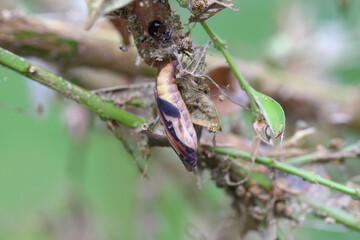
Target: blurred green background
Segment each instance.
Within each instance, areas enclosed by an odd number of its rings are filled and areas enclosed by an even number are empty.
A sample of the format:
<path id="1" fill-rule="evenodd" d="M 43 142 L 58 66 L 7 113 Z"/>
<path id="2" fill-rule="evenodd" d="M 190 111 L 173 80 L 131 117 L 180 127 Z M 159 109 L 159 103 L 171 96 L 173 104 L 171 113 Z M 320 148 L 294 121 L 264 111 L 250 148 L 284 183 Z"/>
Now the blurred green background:
<path id="1" fill-rule="evenodd" d="M 64 111 L 71 103 L 55 95 L 38 100 L 33 97 L 37 83 L 29 84 L 28 80 L 0 66 L 0 239 L 12 240 L 71 239 L 216 239 L 216 231 L 232 215 L 231 202 L 222 189 L 217 189 L 207 172 L 204 177 L 205 181 L 200 191 L 196 185 L 197 177 L 185 171 L 171 150 L 156 149 L 149 160 L 148 179 L 142 178 L 135 165 L 120 143 L 96 116 L 90 116 L 89 132 L 78 139 L 70 134 L 64 122 Z M 313 16 L 311 27 L 315 28 L 327 23 L 338 23 L 351 38 L 352 44 L 360 45 L 360 1 L 350 1 L 352 5 L 347 11 L 340 7 L 338 1 L 332 0 L 307 1 L 244 0 L 235 2 L 239 12 L 225 10 L 208 22 L 227 42 L 231 53 L 235 56 L 255 60 L 265 60 L 272 57 L 274 38 L 281 24 L 281 15 L 294 4 Z M 360 234 L 338 225 L 328 225 L 322 220 L 310 217 L 304 225 L 295 230 L 295 239 L 360 239 Z M 360 77 L 360 54 L 356 53 L 345 58 L 331 73 L 345 83 L 358 82 Z M 40 11 L 35 5 L 45 1 L 24 1 L 15 3 L 25 6 L 26 11 L 34 14 Z M 193 33 L 194 42 L 202 44 L 209 40 L 207 36 L 198 26 Z M 188 15 L 184 9 L 180 10 L 175 1 L 171 1 L 172 6 L 183 15 L 184 20 Z M 155 159 L 159 156 L 171 156 L 160 163 Z M 38 103 L 45 107 L 42 113 L 37 113 Z M 41 90 L 41 95 L 48 96 L 49 92 Z M 228 230 L 236 235 L 236 229 Z"/>

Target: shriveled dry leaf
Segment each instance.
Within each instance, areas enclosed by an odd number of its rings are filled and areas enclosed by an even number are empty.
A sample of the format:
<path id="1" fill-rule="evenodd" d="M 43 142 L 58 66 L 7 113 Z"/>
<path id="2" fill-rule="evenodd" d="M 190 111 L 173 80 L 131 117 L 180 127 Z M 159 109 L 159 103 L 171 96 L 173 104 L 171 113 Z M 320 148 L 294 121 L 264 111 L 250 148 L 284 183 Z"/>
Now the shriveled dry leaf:
<path id="1" fill-rule="evenodd" d="M 86 0 L 86 1 L 88 8 L 88 12 L 89 12 L 87 21 L 85 27 L 87 30 L 91 28 L 95 22 L 99 17 L 107 14 L 112 12 L 117 9 L 119 9 L 125 6 L 134 1 L 135 0 Z"/>

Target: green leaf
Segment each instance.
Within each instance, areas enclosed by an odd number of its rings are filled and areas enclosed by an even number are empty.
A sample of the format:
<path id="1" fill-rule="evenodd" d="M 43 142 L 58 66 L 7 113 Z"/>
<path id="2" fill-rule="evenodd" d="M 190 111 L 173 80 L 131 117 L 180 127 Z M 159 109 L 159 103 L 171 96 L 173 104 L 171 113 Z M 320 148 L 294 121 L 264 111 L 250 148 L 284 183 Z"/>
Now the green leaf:
<path id="1" fill-rule="evenodd" d="M 283 110 L 280 104 L 275 101 L 274 99 L 252 89 L 253 97 L 254 95 L 254 100 L 260 112 L 255 121 L 253 125 L 255 131 L 262 140 L 266 142 L 271 144 L 274 140 L 279 138 L 284 132 L 285 128 L 285 115 Z"/>
<path id="2" fill-rule="evenodd" d="M 281 228 L 278 220 L 276 223 L 276 230 L 277 240 L 286 240 L 286 238 L 285 234 Z"/>

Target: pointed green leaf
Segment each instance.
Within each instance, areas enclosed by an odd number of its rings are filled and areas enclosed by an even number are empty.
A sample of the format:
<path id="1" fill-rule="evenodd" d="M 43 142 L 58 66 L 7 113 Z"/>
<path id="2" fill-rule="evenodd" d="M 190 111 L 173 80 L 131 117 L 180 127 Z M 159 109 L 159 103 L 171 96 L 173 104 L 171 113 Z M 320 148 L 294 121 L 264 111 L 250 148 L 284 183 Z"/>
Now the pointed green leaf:
<path id="1" fill-rule="evenodd" d="M 284 132 L 285 128 L 285 115 L 283 110 L 280 104 L 275 101 L 274 99 L 252 89 L 253 96 L 257 106 L 259 108 L 260 114 L 257 118 L 254 124 L 254 129 L 261 139 L 268 143 L 271 143 L 272 138 L 278 139 Z"/>
<path id="2" fill-rule="evenodd" d="M 286 240 L 286 238 L 285 234 L 281 228 L 278 220 L 276 223 L 276 230 L 277 240 Z"/>

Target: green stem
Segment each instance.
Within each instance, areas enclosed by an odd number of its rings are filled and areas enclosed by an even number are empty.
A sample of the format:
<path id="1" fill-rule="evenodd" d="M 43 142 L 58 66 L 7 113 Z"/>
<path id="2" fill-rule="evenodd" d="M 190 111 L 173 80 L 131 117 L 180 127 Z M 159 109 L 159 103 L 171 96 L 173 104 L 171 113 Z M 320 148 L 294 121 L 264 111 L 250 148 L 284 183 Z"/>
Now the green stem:
<path id="1" fill-rule="evenodd" d="M 146 121 L 132 114 L 122 110 L 109 103 L 105 102 L 102 98 L 70 82 L 44 69 L 37 65 L 33 64 L 26 60 L 0 47 L 0 64 L 20 74 L 51 88 L 69 98 L 72 99 L 88 108 L 99 115 L 103 119 L 113 119 L 123 124 L 133 128 L 137 128 Z"/>
<path id="2" fill-rule="evenodd" d="M 256 162 L 272 168 L 278 169 L 288 173 L 294 175 L 298 176 L 312 183 L 318 183 L 338 191 L 342 192 L 351 196 L 355 199 L 360 199 L 360 191 L 356 189 L 344 186 L 344 185 L 337 183 L 319 176 L 312 172 L 292 166 L 285 163 L 280 162 L 276 162 L 276 161 L 270 158 L 258 156 L 255 160 Z M 247 160 L 251 160 L 251 155 L 247 152 L 232 148 L 216 148 L 215 151 L 216 153 L 224 155 L 228 155 L 232 157 L 237 157 L 242 158 Z"/>
<path id="3" fill-rule="evenodd" d="M 251 86 L 244 78 L 241 73 L 236 66 L 228 51 L 227 50 L 226 43 L 209 27 L 205 21 L 201 22 L 200 23 L 209 36 L 213 42 L 216 48 L 221 51 L 227 61 L 229 65 L 229 66 L 238 80 L 242 88 L 246 93 L 249 97 L 251 102 L 251 107 L 253 110 L 257 110 L 258 108 L 255 102 L 255 99 L 254 90 Z"/>
<path id="4" fill-rule="evenodd" d="M 326 215 L 333 218 L 338 222 L 343 224 L 353 229 L 360 231 L 360 219 L 344 211 L 325 204 L 323 202 L 319 202 L 311 198 L 306 197 L 302 196 L 298 196 L 298 198 L 301 202 L 305 202 L 307 204 L 311 207 L 322 212 L 326 213 Z"/>
<path id="5" fill-rule="evenodd" d="M 227 52 L 226 44 L 207 24 L 205 21 L 200 23 L 204 29 L 212 40 L 216 48 L 220 50 L 224 56 L 228 63 L 230 68 L 239 81 L 239 83 L 242 88 L 246 93 L 250 100 L 250 105 L 252 110 L 253 122 L 257 124 L 254 125 L 254 130 L 255 134 L 265 142 L 268 143 L 273 140 L 279 138 L 283 133 L 285 129 L 285 115 L 283 110 L 279 103 L 278 103 L 273 99 L 263 94 L 258 92 L 254 89 L 251 86 L 244 78 L 236 66 L 228 51 Z M 271 131 L 270 138 L 268 136 L 265 125 L 268 126 Z M 263 120 L 264 117 L 264 124 L 262 124 Z M 255 122 L 257 118 L 259 121 Z"/>

